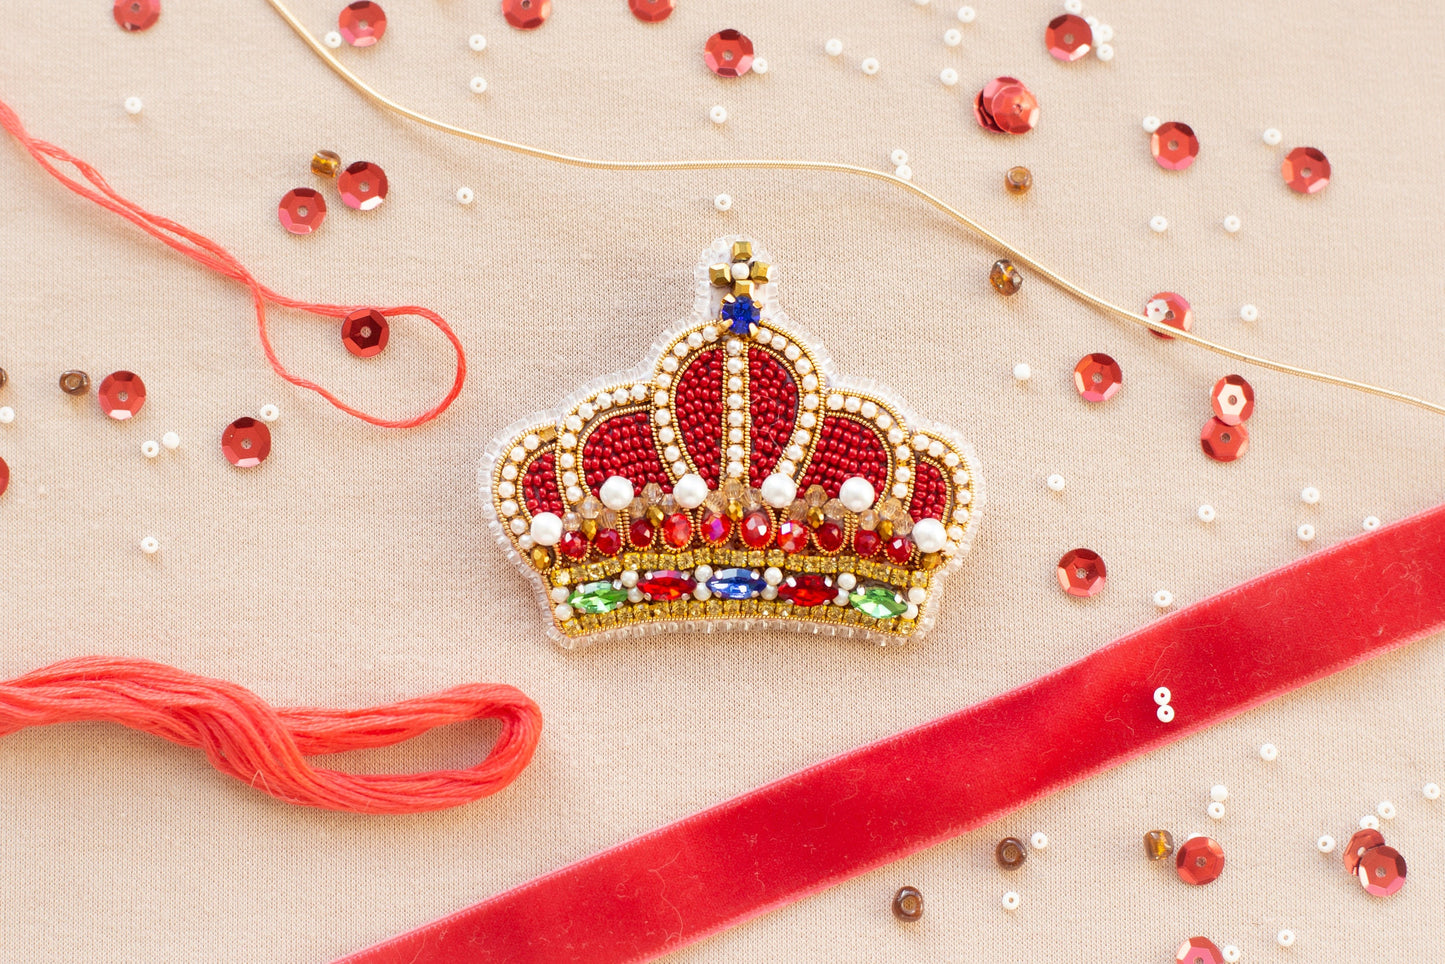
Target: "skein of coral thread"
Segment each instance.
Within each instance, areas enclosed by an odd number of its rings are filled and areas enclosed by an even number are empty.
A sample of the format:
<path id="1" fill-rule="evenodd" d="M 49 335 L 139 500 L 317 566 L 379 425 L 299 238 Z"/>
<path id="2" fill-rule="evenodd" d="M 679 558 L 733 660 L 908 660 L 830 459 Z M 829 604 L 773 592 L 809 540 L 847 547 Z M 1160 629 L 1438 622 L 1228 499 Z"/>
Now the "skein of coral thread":
<path id="1" fill-rule="evenodd" d="M 148 733 L 180 745 L 202 749 L 217 770 L 288 803 L 338 811 L 369 814 L 409 814 L 456 807 L 496 793 L 511 783 L 531 761 L 542 727 L 541 709 L 520 691 L 504 684 L 466 684 L 421 697 L 363 709 L 277 708 L 240 685 L 145 660 L 103 656 L 66 659 L 0 684 L 0 738 L 28 727 L 83 721 L 108 721 Z M 311 766 L 304 757 L 395 745 L 442 725 L 476 719 L 499 719 L 503 728 L 488 756 L 471 768 L 400 774 L 357 774 Z"/>

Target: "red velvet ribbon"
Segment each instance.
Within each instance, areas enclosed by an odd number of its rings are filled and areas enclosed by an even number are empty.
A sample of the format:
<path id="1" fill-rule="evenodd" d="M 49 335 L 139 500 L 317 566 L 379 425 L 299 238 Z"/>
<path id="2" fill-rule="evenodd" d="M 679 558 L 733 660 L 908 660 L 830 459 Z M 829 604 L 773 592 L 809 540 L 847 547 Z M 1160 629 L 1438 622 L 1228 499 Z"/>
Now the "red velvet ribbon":
<path id="1" fill-rule="evenodd" d="M 1169 615 L 1029 684 L 928 724 L 859 748 L 490 898 L 464 910 L 343 959 L 348 964 L 440 964 L 444 962 L 631 962 L 648 960 L 974 828 L 1033 800 L 1313 681 L 1445 627 L 1445 505 L 1320 552 Z M 1161 685 L 1172 690 L 1173 723 L 1159 722 L 1152 693 Z"/>

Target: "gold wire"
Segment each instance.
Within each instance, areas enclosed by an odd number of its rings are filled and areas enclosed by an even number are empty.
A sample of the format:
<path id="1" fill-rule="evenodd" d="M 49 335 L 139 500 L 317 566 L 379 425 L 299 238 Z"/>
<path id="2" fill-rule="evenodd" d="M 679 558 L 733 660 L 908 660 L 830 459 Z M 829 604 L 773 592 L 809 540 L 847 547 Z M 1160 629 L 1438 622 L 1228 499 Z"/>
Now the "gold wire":
<path id="1" fill-rule="evenodd" d="M 801 170 L 852 175 L 879 181 L 914 195 L 1022 265 L 1078 299 L 1104 313 L 1181 341 L 1250 365 L 1405 403 L 1444 416 L 1445 406 L 1418 397 L 1363 382 L 1282 363 L 1225 346 L 1163 324 L 1157 323 L 1090 293 L 1001 238 L 937 196 L 912 182 L 880 170 L 844 163 L 795 159 L 730 159 L 615 161 L 573 156 L 502 139 L 449 124 L 410 109 L 386 97 L 357 76 L 315 38 L 281 0 L 267 0 L 273 8 L 314 53 L 356 91 L 384 109 L 441 132 L 523 155 L 572 166 L 596 170 L 652 172 L 720 170 Z"/>

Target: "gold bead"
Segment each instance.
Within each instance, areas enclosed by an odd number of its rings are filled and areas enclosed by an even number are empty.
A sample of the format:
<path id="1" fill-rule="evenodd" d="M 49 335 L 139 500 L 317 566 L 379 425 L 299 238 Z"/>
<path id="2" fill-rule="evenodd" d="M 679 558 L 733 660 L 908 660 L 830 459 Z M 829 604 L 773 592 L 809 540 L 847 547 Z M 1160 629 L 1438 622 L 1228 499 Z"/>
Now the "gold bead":
<path id="1" fill-rule="evenodd" d="M 731 250 L 731 260 L 735 262 L 740 261 L 750 261 L 752 257 L 752 250 L 750 242 L 744 241 L 738 241 L 733 243 Z"/>
<path id="2" fill-rule="evenodd" d="M 805 517 L 807 524 L 810 528 L 816 529 L 821 526 L 825 519 L 825 514 L 823 510 L 820 506 L 812 506 L 807 509 Z"/>
<path id="3" fill-rule="evenodd" d="M 731 266 L 725 263 L 713 264 L 709 269 L 709 277 L 712 285 L 718 287 L 729 286 L 732 282 Z"/>
<path id="4" fill-rule="evenodd" d="M 592 541 L 596 536 L 598 529 L 598 524 L 595 518 L 582 519 L 579 530 L 588 541 Z"/>
<path id="5" fill-rule="evenodd" d="M 1021 166 L 1015 166 L 1005 171 L 1005 187 L 1008 192 L 1015 195 L 1020 195 L 1028 192 L 1032 184 L 1032 175 L 1028 168 Z"/>
<path id="6" fill-rule="evenodd" d="M 546 547 L 536 546 L 531 550 L 530 555 L 531 561 L 533 566 L 540 571 L 544 571 L 551 567 L 552 560 L 550 551 Z"/>
<path id="7" fill-rule="evenodd" d="M 759 261 L 754 261 L 751 266 L 750 273 L 750 279 L 756 284 L 764 284 L 771 281 L 772 271 L 772 266 L 767 263 Z"/>
<path id="8" fill-rule="evenodd" d="M 754 283 L 750 280 L 735 280 L 733 284 L 732 294 L 738 298 L 746 296 L 750 298 L 753 296 Z"/>
<path id="9" fill-rule="evenodd" d="M 665 515 L 661 507 L 655 505 L 647 507 L 645 515 L 649 523 L 655 527 L 661 525 L 665 517 Z"/>
<path id="10" fill-rule="evenodd" d="M 317 150 L 311 160 L 311 170 L 315 175 L 327 177 L 336 177 L 341 165 L 341 158 L 337 153 L 329 150 Z"/>
<path id="11" fill-rule="evenodd" d="M 924 554 L 919 557 L 919 565 L 925 570 L 932 570 L 938 568 L 943 559 L 941 552 L 933 552 Z"/>
<path id="12" fill-rule="evenodd" d="M 887 540 L 891 538 L 893 534 L 893 525 L 891 521 L 885 520 L 880 520 L 876 525 L 875 530 L 881 539 Z"/>
<path id="13" fill-rule="evenodd" d="M 1008 259 L 1000 259 L 994 263 L 990 272 L 989 279 L 993 287 L 1000 293 L 1006 296 L 1016 293 L 1022 285 L 1023 276 Z"/>
<path id="14" fill-rule="evenodd" d="M 739 501 L 733 500 L 728 502 L 726 509 L 726 514 L 729 519 L 734 522 L 740 521 L 743 517 L 745 513 L 743 505 Z"/>

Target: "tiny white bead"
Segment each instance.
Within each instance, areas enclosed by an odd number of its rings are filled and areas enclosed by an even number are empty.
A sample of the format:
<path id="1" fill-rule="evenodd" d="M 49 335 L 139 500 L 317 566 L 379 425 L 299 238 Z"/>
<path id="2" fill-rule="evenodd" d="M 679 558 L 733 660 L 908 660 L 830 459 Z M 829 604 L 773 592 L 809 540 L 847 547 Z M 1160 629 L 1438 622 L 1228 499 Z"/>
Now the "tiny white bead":
<path id="1" fill-rule="evenodd" d="M 930 0 L 914 0 L 915 4 L 919 6 L 927 6 Z"/>
<path id="2" fill-rule="evenodd" d="M 1297 538 L 1302 542 L 1309 542 L 1313 540 L 1316 534 L 1314 526 L 1309 523 L 1301 523 L 1297 529 Z"/>
<path id="3" fill-rule="evenodd" d="M 713 202 L 716 209 L 721 212 L 726 212 L 732 207 L 732 198 L 726 193 L 716 195 Z"/>
<path id="4" fill-rule="evenodd" d="M 1244 304 L 1240 310 L 1240 319 L 1246 322 L 1252 322 L 1257 321 L 1259 314 L 1257 307 L 1252 304 Z"/>
<path id="5" fill-rule="evenodd" d="M 1379 528 L 1382 522 L 1375 516 L 1367 516 L 1362 523 L 1362 528 L 1366 531 L 1373 531 Z"/>
<path id="6" fill-rule="evenodd" d="M 1162 233 L 1166 231 L 1169 225 L 1167 218 L 1162 215 L 1156 215 L 1149 220 L 1149 227 L 1156 233 Z"/>
<path id="7" fill-rule="evenodd" d="M 957 17 L 960 22 L 967 23 L 972 23 L 976 18 L 976 12 L 974 8 L 965 5 L 960 7 L 957 13 Z"/>
<path id="8" fill-rule="evenodd" d="M 1278 756 L 1278 750 L 1276 746 L 1271 743 L 1264 743 L 1259 748 L 1259 755 L 1263 761 L 1274 761 Z"/>
<path id="9" fill-rule="evenodd" d="M 1200 522 L 1211 523 L 1216 517 L 1216 511 L 1211 505 L 1203 504 L 1197 509 L 1197 516 Z"/>
<path id="10" fill-rule="evenodd" d="M 1228 964 L 1237 964 L 1240 960 L 1242 955 L 1240 949 L 1234 945 L 1226 945 L 1221 951 L 1224 961 Z"/>
<path id="11" fill-rule="evenodd" d="M 469 86 L 472 92 L 476 94 L 480 94 L 485 93 L 488 87 L 486 79 L 481 76 L 475 76 L 469 81 Z"/>
<path id="12" fill-rule="evenodd" d="M 709 112 L 709 116 L 713 123 L 718 124 L 722 124 L 726 122 L 728 118 L 728 113 L 725 107 L 721 105 L 714 105 Z"/>
<path id="13" fill-rule="evenodd" d="M 151 535 L 140 539 L 140 548 L 146 554 L 155 554 L 160 547 L 157 539 Z"/>
<path id="14" fill-rule="evenodd" d="M 946 45 L 952 47 L 956 47 L 960 45 L 962 41 L 962 33 L 956 28 L 951 28 L 944 32 L 943 40 Z"/>
<path id="15" fill-rule="evenodd" d="M 1439 798 L 1441 794 L 1441 790 L 1438 784 L 1431 782 L 1424 785 L 1422 789 L 1422 793 L 1427 800 L 1435 800 Z"/>
<path id="16" fill-rule="evenodd" d="M 1056 474 L 1052 474 L 1047 478 L 1046 483 L 1049 489 L 1055 492 L 1062 492 L 1066 486 L 1066 480 L 1062 475 Z"/>
<path id="17" fill-rule="evenodd" d="M 1049 843 L 1048 837 L 1043 832 L 1035 832 L 1031 837 L 1031 845 L 1036 850 L 1042 850 L 1047 848 Z"/>
<path id="18" fill-rule="evenodd" d="M 1084 16 L 1084 21 L 1088 24 L 1092 31 L 1097 29 L 1099 22 L 1098 18 L 1092 15 Z"/>
<path id="19" fill-rule="evenodd" d="M 1318 838 L 1317 843 L 1317 849 L 1322 853 L 1327 854 L 1333 852 L 1336 842 L 1332 836 L 1326 834 Z"/>
<path id="20" fill-rule="evenodd" d="M 1001 899 L 1001 904 L 1004 909 L 1011 912 L 1017 909 L 1020 904 L 1020 896 L 1015 892 L 1010 891 L 1005 893 Z"/>
<path id="21" fill-rule="evenodd" d="M 867 57 L 860 64 L 860 68 L 862 72 L 868 75 L 872 75 L 877 74 L 880 68 L 880 64 L 876 57 Z"/>
<path id="22" fill-rule="evenodd" d="M 1013 376 L 1016 381 L 1023 382 L 1029 381 L 1032 373 L 1031 368 L 1027 363 L 1021 362 L 1015 365 L 1013 369 Z"/>
<path id="23" fill-rule="evenodd" d="M 1366 814 L 1359 819 L 1358 824 L 1361 829 L 1378 830 L 1380 826 L 1379 820 L 1377 816 L 1373 814 Z"/>
<path id="24" fill-rule="evenodd" d="M 1277 943 L 1282 947 L 1291 947 L 1295 941 L 1295 936 L 1292 930 L 1286 929 L 1281 929 L 1277 935 Z"/>
<path id="25" fill-rule="evenodd" d="M 12 407 L 8 406 L 0 407 L 0 424 L 9 424 L 13 422 L 15 418 L 15 413 Z"/>
<path id="26" fill-rule="evenodd" d="M 473 34 L 469 39 L 469 45 L 473 51 L 481 51 L 485 49 L 487 44 L 486 36 L 480 34 Z"/>
<path id="27" fill-rule="evenodd" d="M 1064 5 L 1064 9 L 1068 12 L 1076 15 L 1082 13 L 1083 7 L 1082 0 L 1065 0 Z"/>
<path id="28" fill-rule="evenodd" d="M 266 404 L 260 407 L 259 414 L 261 421 L 272 422 L 277 420 L 280 414 L 279 409 L 275 404 Z"/>
<path id="29" fill-rule="evenodd" d="M 1228 233 L 1236 233 L 1241 229 L 1242 223 L 1241 219 L 1236 215 L 1228 215 L 1223 220 L 1223 226 Z"/>
<path id="30" fill-rule="evenodd" d="M 147 458 L 154 458 L 158 456 L 160 452 L 160 444 L 153 440 L 148 440 L 142 444 L 141 449 L 143 455 Z"/>
<path id="31" fill-rule="evenodd" d="M 1095 48 L 1096 57 L 1101 61 L 1108 62 L 1112 60 L 1114 56 L 1114 49 L 1111 44 L 1099 42 Z"/>
<path id="32" fill-rule="evenodd" d="M 1142 124 L 1143 128 L 1146 132 L 1153 133 L 1162 125 L 1162 121 L 1158 117 L 1151 115 L 1143 117 Z"/>
<path id="33" fill-rule="evenodd" d="M 913 173 L 911 167 L 907 165 L 899 165 L 895 171 L 895 176 L 903 180 L 911 180 L 912 174 Z"/>
<path id="34" fill-rule="evenodd" d="M 955 69 L 951 68 L 944 68 L 940 73 L 940 81 L 946 86 L 950 87 L 954 86 L 958 83 L 959 77 L 958 73 Z"/>
<path id="35" fill-rule="evenodd" d="M 571 606 L 565 603 L 561 603 L 554 607 L 554 614 L 559 621 L 566 621 L 572 618 L 573 614 L 573 610 Z"/>
<path id="36" fill-rule="evenodd" d="M 901 148 L 896 148 L 891 152 L 890 157 L 891 162 L 896 166 L 906 165 L 909 160 L 909 156 L 906 151 Z"/>
<path id="37" fill-rule="evenodd" d="M 620 576 L 620 582 L 624 588 L 632 589 L 636 586 L 639 580 L 639 572 L 630 569 L 622 572 Z"/>
<path id="38" fill-rule="evenodd" d="M 1172 722 L 1175 717 L 1175 711 L 1171 704 L 1164 704 L 1157 707 L 1156 712 L 1156 716 L 1159 721 L 1166 724 Z"/>
<path id="39" fill-rule="evenodd" d="M 1153 603 L 1157 608 L 1164 609 L 1168 608 L 1174 604 L 1174 597 L 1172 592 L 1166 589 L 1160 589 L 1153 595 Z"/>
<path id="40" fill-rule="evenodd" d="M 1395 806 L 1391 801 L 1386 800 L 1380 802 L 1377 806 L 1376 811 L 1379 817 L 1386 820 L 1391 820 L 1395 818 L 1397 812 Z"/>
<path id="41" fill-rule="evenodd" d="M 1311 486 L 1303 489 L 1300 494 L 1301 501 L 1307 504 L 1317 504 L 1320 500 L 1321 496 L 1320 491 L 1316 488 Z"/>
<path id="42" fill-rule="evenodd" d="M 338 48 L 342 45 L 343 39 L 338 31 L 329 31 L 324 35 L 323 40 L 326 46 L 334 49 Z"/>
<path id="43" fill-rule="evenodd" d="M 475 196 L 473 190 L 464 186 L 457 189 L 456 194 L 456 200 L 463 205 L 469 205 L 473 203 Z"/>
<path id="44" fill-rule="evenodd" d="M 1168 687 L 1160 686 L 1154 691 L 1153 698 L 1155 703 L 1160 706 L 1167 705 L 1172 701 L 1172 692 Z"/>
<path id="45" fill-rule="evenodd" d="M 1222 784 L 1212 786 L 1210 794 L 1211 800 L 1222 803 L 1228 799 L 1229 793 L 1227 786 Z"/>
<path id="46" fill-rule="evenodd" d="M 143 109 L 143 103 L 140 97 L 132 96 L 124 100 L 124 108 L 129 114 L 136 115 L 140 113 Z"/>
<path id="47" fill-rule="evenodd" d="M 1106 43 L 1111 42 L 1114 37 L 1115 31 L 1110 24 L 1100 23 L 1093 31 L 1095 41 L 1099 43 Z"/>
<path id="48" fill-rule="evenodd" d="M 1268 128 L 1263 132 L 1262 137 L 1265 144 L 1271 146 L 1278 146 L 1282 141 L 1282 134 L 1278 129 L 1272 128 Z"/>
<path id="49" fill-rule="evenodd" d="M 553 588 L 549 594 L 550 599 L 555 603 L 562 603 L 566 602 L 570 595 L 569 588 L 562 586 Z"/>
<path id="50" fill-rule="evenodd" d="M 769 69 L 769 64 L 767 60 L 761 57 L 755 57 L 751 69 L 753 73 L 761 75 L 767 73 Z"/>
<path id="51" fill-rule="evenodd" d="M 1207 808 L 1207 812 L 1210 817 L 1215 820 L 1221 820 L 1225 815 L 1225 805 L 1221 802 L 1215 801 L 1208 804 Z"/>
<path id="52" fill-rule="evenodd" d="M 825 51 L 828 55 L 836 57 L 842 55 L 844 48 L 843 43 L 840 39 L 832 38 L 825 43 Z"/>

